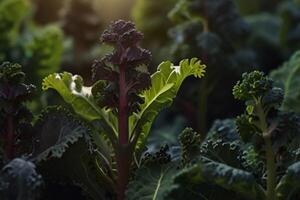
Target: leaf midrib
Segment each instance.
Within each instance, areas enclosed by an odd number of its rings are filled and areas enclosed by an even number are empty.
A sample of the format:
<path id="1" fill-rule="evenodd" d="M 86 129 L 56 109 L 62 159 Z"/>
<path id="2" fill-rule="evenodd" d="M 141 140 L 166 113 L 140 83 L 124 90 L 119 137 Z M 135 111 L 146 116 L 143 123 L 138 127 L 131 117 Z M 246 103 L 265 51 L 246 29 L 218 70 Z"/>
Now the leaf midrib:
<path id="1" fill-rule="evenodd" d="M 168 89 L 164 90 L 162 89 L 153 97 L 151 101 L 149 101 L 149 102 L 140 113 L 138 116 L 138 118 L 135 123 L 132 130 L 131 135 L 135 132 L 135 128 L 136 129 L 140 119 L 142 118 L 145 112 L 150 106 L 151 105 L 152 105 L 155 100 L 165 93 L 167 93 L 174 85 L 174 83 L 168 83 L 170 84 L 166 84 L 163 88 L 168 88 Z M 169 88 L 168 87 L 166 86 L 169 86 Z"/>
<path id="2" fill-rule="evenodd" d="M 160 189 L 161 182 L 164 177 L 164 173 L 162 171 L 160 174 L 160 178 L 158 179 L 157 186 L 156 186 L 152 200 L 156 200 L 158 193 L 159 187 Z"/>

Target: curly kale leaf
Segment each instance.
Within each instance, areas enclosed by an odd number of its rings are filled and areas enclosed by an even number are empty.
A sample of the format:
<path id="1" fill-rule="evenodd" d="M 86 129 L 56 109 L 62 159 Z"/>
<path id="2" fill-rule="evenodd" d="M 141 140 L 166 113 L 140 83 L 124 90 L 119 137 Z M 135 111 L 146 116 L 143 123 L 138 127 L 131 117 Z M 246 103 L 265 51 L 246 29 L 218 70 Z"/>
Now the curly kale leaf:
<path id="1" fill-rule="evenodd" d="M 263 173 L 253 174 L 242 169 L 253 169 L 261 160 L 250 155 L 249 146 L 244 144 L 236 131 L 234 121 L 232 120 L 216 121 L 206 138 L 201 145 L 200 135 L 189 128 L 182 132 L 179 138 L 181 145 L 182 156 L 181 159 L 185 163 L 179 163 L 177 158 L 170 158 L 163 149 L 153 155 L 146 154 L 141 166 L 136 173 L 137 174 L 131 182 L 127 194 L 127 199 L 137 199 L 138 195 L 142 196 L 146 199 L 180 199 L 184 198 L 193 199 L 220 199 L 225 196 L 237 199 L 265 199 L 264 189 L 257 183 L 257 177 Z M 219 162 L 214 161 L 217 157 Z M 208 157 L 202 157 L 203 154 Z"/>
<path id="2" fill-rule="evenodd" d="M 117 117 L 113 114 L 111 110 L 102 109 L 97 106 L 97 101 L 92 93 L 92 87 L 87 87 L 83 85 L 83 80 L 81 76 L 75 75 L 65 72 L 63 73 L 58 73 L 52 74 L 47 77 L 43 79 L 43 91 L 51 88 L 57 91 L 67 103 L 71 105 L 74 111 L 79 115 L 85 119 L 89 121 L 100 120 L 107 134 L 107 136 L 111 138 L 111 141 L 117 141 L 114 139 L 118 135 L 117 132 L 118 131 L 117 124 Z"/>
<path id="3" fill-rule="evenodd" d="M 49 107 L 41 114 L 34 126 L 36 134 L 34 140 L 34 150 L 32 156 L 32 160 L 38 164 L 40 170 L 44 175 L 46 179 L 50 181 L 69 182 L 80 186 L 90 196 L 96 199 L 105 199 L 107 195 L 112 193 L 113 181 L 111 180 L 112 168 L 111 170 L 110 155 L 104 142 L 102 142 L 102 146 L 96 150 L 93 148 L 94 134 L 88 125 L 84 122 L 77 118 L 67 110 L 61 107 Z"/>
<path id="4" fill-rule="evenodd" d="M 213 161 L 203 157 L 195 163 L 181 169 L 177 166 L 181 165 L 176 161 L 165 163 L 154 162 L 155 164 L 143 166 L 137 170 L 135 178 L 131 182 L 128 188 L 127 195 L 127 199 L 138 199 L 142 197 L 145 199 L 175 199 L 173 200 L 186 198 L 191 199 L 204 199 L 211 198 L 218 199 L 225 195 L 236 199 L 264 199 L 264 191 L 256 182 L 254 176 L 250 173 L 239 169 L 233 168 L 227 165 Z"/>
<path id="5" fill-rule="evenodd" d="M 168 152 L 169 150 L 168 146 L 164 146 L 157 152 L 153 154 L 149 153 L 145 154 L 142 160 L 142 163 L 139 169 L 135 172 L 133 180 L 129 183 L 127 192 L 126 193 L 126 199 L 131 200 L 145 199 L 149 199 L 161 200 L 165 199 L 169 191 L 171 191 L 175 186 L 173 183 L 173 177 L 177 170 L 178 163 L 171 162 L 171 157 Z"/>
<path id="6" fill-rule="evenodd" d="M 170 62 L 165 62 L 161 63 L 158 67 L 158 71 L 151 76 L 152 87 L 150 89 L 143 91 L 141 95 L 144 99 L 144 103 L 140 105 L 140 110 L 130 117 L 129 122 L 132 126 L 130 135 L 134 135 L 136 132 L 140 132 L 141 136 L 138 140 L 138 144 L 139 148 L 145 145 L 145 141 L 148 136 L 151 126 L 155 118 L 160 111 L 164 108 L 170 106 L 178 91 L 181 85 L 186 78 L 190 76 L 194 76 L 200 78 L 204 76 L 206 66 L 197 59 L 195 58 L 189 60 L 184 60 L 180 62 L 179 66 L 175 66 Z"/>
<path id="7" fill-rule="evenodd" d="M 176 189 L 174 189 L 170 195 L 171 196 L 176 199 L 175 196 L 179 199 L 186 197 L 185 195 L 189 195 L 189 199 L 196 199 L 194 198 L 203 199 L 211 198 L 218 199 L 225 195 L 231 197 L 235 199 L 264 199 L 265 194 L 262 188 L 256 182 L 254 176 L 250 173 L 230 166 L 225 164 L 216 162 L 204 157 L 202 157 L 198 162 L 190 166 L 179 171 L 175 176 L 175 182 L 177 185 Z"/>
<path id="8" fill-rule="evenodd" d="M 24 160 L 19 158 L 16 158 L 2 168 L 0 179 L 0 193 L 1 199 L 6 200 L 16 199 L 21 200 L 34 200 L 39 198 L 41 187 L 43 184 L 42 177 L 36 172 L 35 165 L 29 161 Z"/>
<path id="9" fill-rule="evenodd" d="M 61 107 L 50 107 L 43 111 L 34 127 L 36 134 L 34 138 L 35 142 L 33 155 L 35 162 L 39 162 L 53 158 L 58 158 L 62 157 L 64 153 L 68 148 L 68 147 L 77 142 L 80 138 L 84 138 L 89 137 L 89 133 L 90 131 L 88 127 L 78 120 L 67 110 Z"/>
<path id="10" fill-rule="evenodd" d="M 216 161 L 236 167 L 241 167 L 240 160 L 240 156 L 242 152 L 244 147 L 244 143 L 242 142 L 240 137 L 236 130 L 234 120 L 230 119 L 224 120 L 216 120 L 213 124 L 205 139 L 201 145 L 201 154 L 206 156 Z"/>
<path id="11" fill-rule="evenodd" d="M 265 170 L 264 161 L 259 154 L 257 154 L 254 147 L 251 143 L 245 142 L 241 134 L 239 129 L 237 129 L 238 125 L 237 125 L 235 120 L 231 119 L 227 119 L 223 120 L 216 120 L 209 131 L 207 136 L 201 145 L 201 154 L 212 160 L 234 167 L 250 172 L 256 177 L 256 180 L 260 180 L 260 177 L 264 174 Z"/>
<path id="12" fill-rule="evenodd" d="M 160 165 L 159 164 L 153 165 L 149 168 L 150 167 L 141 167 L 136 174 L 134 180 L 129 183 L 128 188 L 129 188 L 126 194 L 126 199 L 131 200 L 145 199 L 146 200 L 150 199 L 161 200 L 165 199 L 168 193 L 172 188 L 177 187 L 173 183 L 173 177 L 177 170 L 173 163 Z"/>

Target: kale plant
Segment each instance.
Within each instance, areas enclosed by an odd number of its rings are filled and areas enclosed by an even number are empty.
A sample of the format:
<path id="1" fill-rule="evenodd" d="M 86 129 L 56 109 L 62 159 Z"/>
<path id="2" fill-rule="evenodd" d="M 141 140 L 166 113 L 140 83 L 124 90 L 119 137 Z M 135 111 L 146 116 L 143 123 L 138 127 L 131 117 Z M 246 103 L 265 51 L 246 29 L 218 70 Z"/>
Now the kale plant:
<path id="1" fill-rule="evenodd" d="M 0 193 L 1 199 L 9 200 L 14 199 L 29 200 L 34 199 L 38 196 L 42 183 L 41 176 L 36 172 L 35 165 L 29 161 L 27 161 L 32 148 L 31 141 L 33 137 L 33 128 L 30 122 L 32 118 L 31 112 L 25 107 L 24 102 L 29 100 L 32 96 L 35 90 L 35 86 L 30 84 L 25 84 L 25 73 L 22 72 L 20 65 L 7 62 L 4 62 L 0 67 L 0 114 L 1 118 L 0 125 L 0 134 L 1 154 L 3 155 L 0 162 L 0 166 L 2 169 L 0 176 Z M 23 157 L 22 159 L 15 157 Z"/>
<path id="2" fill-rule="evenodd" d="M 192 75 L 199 78 L 203 76 L 205 71 L 205 65 L 201 64 L 199 60 L 195 59 L 181 61 L 179 66 L 174 66 L 171 62 L 167 61 L 160 64 L 157 71 L 150 76 L 147 68 L 151 55 L 149 51 L 140 47 L 139 42 L 143 39 L 143 34 L 137 31 L 133 23 L 119 20 L 112 23 L 107 30 L 105 30 L 101 37 L 101 41 L 114 47 L 114 51 L 100 60 L 96 60 L 92 68 L 94 83 L 91 87 L 84 86 L 82 78 L 77 75 L 73 75 L 68 72 L 52 74 L 45 78 L 43 82 L 43 89 L 46 90 L 51 88 L 56 90 L 62 96 L 65 101 L 71 105 L 76 113 L 90 123 L 93 128 L 97 130 L 97 137 L 103 138 L 108 147 L 108 155 L 102 154 L 103 165 L 98 167 L 103 176 L 109 181 L 117 194 L 118 199 L 124 199 L 127 185 L 134 168 L 138 167 L 140 158 L 145 146 L 145 142 L 149 134 L 152 123 L 158 113 L 164 108 L 170 106 L 185 78 Z M 95 149 L 103 150 L 103 143 L 97 143 Z"/>
<path id="3" fill-rule="evenodd" d="M 29 132 L 32 128 L 30 122 L 32 118 L 31 112 L 24 106 L 24 102 L 31 98 L 35 89 L 34 85 L 24 83 L 25 79 L 25 74 L 21 70 L 21 66 L 17 64 L 13 64 L 8 62 L 4 62 L 0 67 L 0 99 L 1 133 L 1 142 L 3 145 L 4 153 L 3 153 L 5 161 L 10 161 L 18 155 L 20 155 L 20 151 L 22 151 L 22 143 L 18 142 L 19 141 L 25 142 L 27 137 L 29 141 L 33 134 Z M 24 133 L 23 130 L 29 131 Z"/>
<path id="4" fill-rule="evenodd" d="M 86 184 L 89 188 L 89 195 L 96 198 L 106 199 L 99 194 L 103 190 L 93 190 L 95 179 L 101 183 L 100 176 L 95 173 L 91 174 L 92 171 L 90 163 L 101 156 L 95 156 L 92 151 L 91 132 L 89 127 L 75 117 L 66 109 L 59 107 L 51 107 L 47 108 L 38 116 L 34 116 L 26 106 L 26 102 L 30 100 L 36 90 L 35 86 L 31 84 L 25 84 L 25 74 L 22 70 L 21 65 L 5 62 L 0 67 L 0 131 L 1 141 L 0 145 L 1 159 L 0 163 L 2 170 L 0 177 L 0 193 L 1 199 L 12 199 L 31 200 L 36 199 L 41 195 L 47 194 L 48 188 L 42 191 L 43 181 L 37 171 L 42 174 L 48 184 L 56 181 Z M 101 145 L 101 153 L 105 154 L 104 150 L 105 146 Z M 65 168 L 70 163 L 72 163 L 71 170 Z M 77 166 L 71 162 L 77 159 Z M 91 169 L 90 171 L 84 171 L 87 169 Z M 76 155 L 75 158 L 70 155 Z M 58 171 L 63 173 L 60 175 Z"/>
<path id="5" fill-rule="evenodd" d="M 299 180 L 299 146 L 300 116 L 293 112 L 279 110 L 284 98 L 283 90 L 275 86 L 273 80 L 258 71 L 244 73 L 241 80 L 233 87 L 233 93 L 236 98 L 245 102 L 246 106 L 245 113 L 235 119 L 217 120 L 212 127 L 203 141 L 198 133 L 186 128 L 179 137 L 181 151 L 180 155 L 172 153 L 171 149 L 165 148 L 154 154 L 146 154 L 142 164 L 135 174 L 135 178 L 130 182 L 127 194 L 127 199 L 138 199 L 142 198 L 163 199 L 224 199 L 224 197 L 234 199 L 298 199 L 300 194 Z"/>

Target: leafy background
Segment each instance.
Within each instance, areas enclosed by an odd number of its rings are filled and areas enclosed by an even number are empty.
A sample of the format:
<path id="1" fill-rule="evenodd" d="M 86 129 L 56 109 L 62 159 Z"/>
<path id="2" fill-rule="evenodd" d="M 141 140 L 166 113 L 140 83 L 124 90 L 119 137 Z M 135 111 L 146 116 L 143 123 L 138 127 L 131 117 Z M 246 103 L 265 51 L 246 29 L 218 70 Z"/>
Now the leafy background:
<path id="1" fill-rule="evenodd" d="M 159 149 L 162 144 L 178 145 L 178 134 L 188 125 L 199 132 L 203 139 L 217 119 L 231 118 L 242 112 L 243 108 L 242 104 L 234 100 L 232 94 L 232 88 L 243 72 L 260 69 L 279 82 L 275 83 L 286 90 L 285 97 L 282 107 L 285 111 L 292 111 L 300 112 L 299 102 L 300 98 L 298 77 L 300 72 L 299 53 L 292 54 L 300 48 L 300 2 L 296 0 L 255 0 L 251 1 L 237 0 L 163 0 L 159 1 L 149 0 L 0 0 L 0 62 L 8 60 L 20 63 L 28 74 L 26 82 L 37 84 L 37 92 L 33 102 L 27 104 L 37 114 L 47 105 L 63 104 L 61 99 L 53 93 L 41 94 L 41 81 L 47 75 L 53 72 L 69 71 L 82 76 L 88 86 L 92 83 L 90 71 L 93 60 L 101 57 L 111 49 L 99 43 L 99 36 L 109 22 L 120 18 L 133 20 L 139 29 L 144 33 L 145 39 L 142 46 L 152 50 L 153 55 L 151 65 L 153 72 L 163 60 L 170 60 L 176 63 L 183 58 L 199 57 L 208 66 L 206 78 L 199 81 L 192 77 L 186 80 L 179 91 L 179 95 L 170 109 L 161 113 L 154 123 L 147 146 L 152 151 Z M 66 195 L 75 192 L 67 187 L 56 188 L 53 185 L 53 192 L 63 190 Z M 81 141 L 82 137 L 78 132 L 78 138 L 72 138 L 72 142 Z M 76 198 L 80 199 L 81 191 L 76 187 L 78 194 Z M 185 178 L 191 171 L 177 177 Z M 88 145 L 86 141 L 77 145 Z M 79 170 L 85 166 L 77 166 Z M 54 154 L 53 157 L 60 155 Z M 291 59 L 286 62 L 293 55 Z"/>

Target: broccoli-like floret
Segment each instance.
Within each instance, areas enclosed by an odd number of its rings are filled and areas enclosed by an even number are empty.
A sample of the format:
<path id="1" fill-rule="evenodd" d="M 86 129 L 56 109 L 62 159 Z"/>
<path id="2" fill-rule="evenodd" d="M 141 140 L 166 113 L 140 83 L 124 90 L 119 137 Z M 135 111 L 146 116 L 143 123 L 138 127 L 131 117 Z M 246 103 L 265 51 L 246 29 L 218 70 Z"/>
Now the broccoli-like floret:
<path id="1" fill-rule="evenodd" d="M 191 160 L 196 156 L 194 155 L 199 155 L 201 142 L 201 135 L 193 130 L 192 128 L 185 128 L 179 136 L 179 141 L 181 146 L 182 152 L 182 160 L 183 164 L 184 164 Z"/>
<path id="2" fill-rule="evenodd" d="M 272 89 L 273 81 L 264 75 L 264 73 L 259 71 L 254 71 L 250 73 L 244 73 L 242 76 L 242 81 L 238 81 L 236 85 L 234 86 L 233 90 L 233 94 L 236 99 L 248 101 L 249 100 L 257 99 L 265 95 L 268 91 Z"/>

